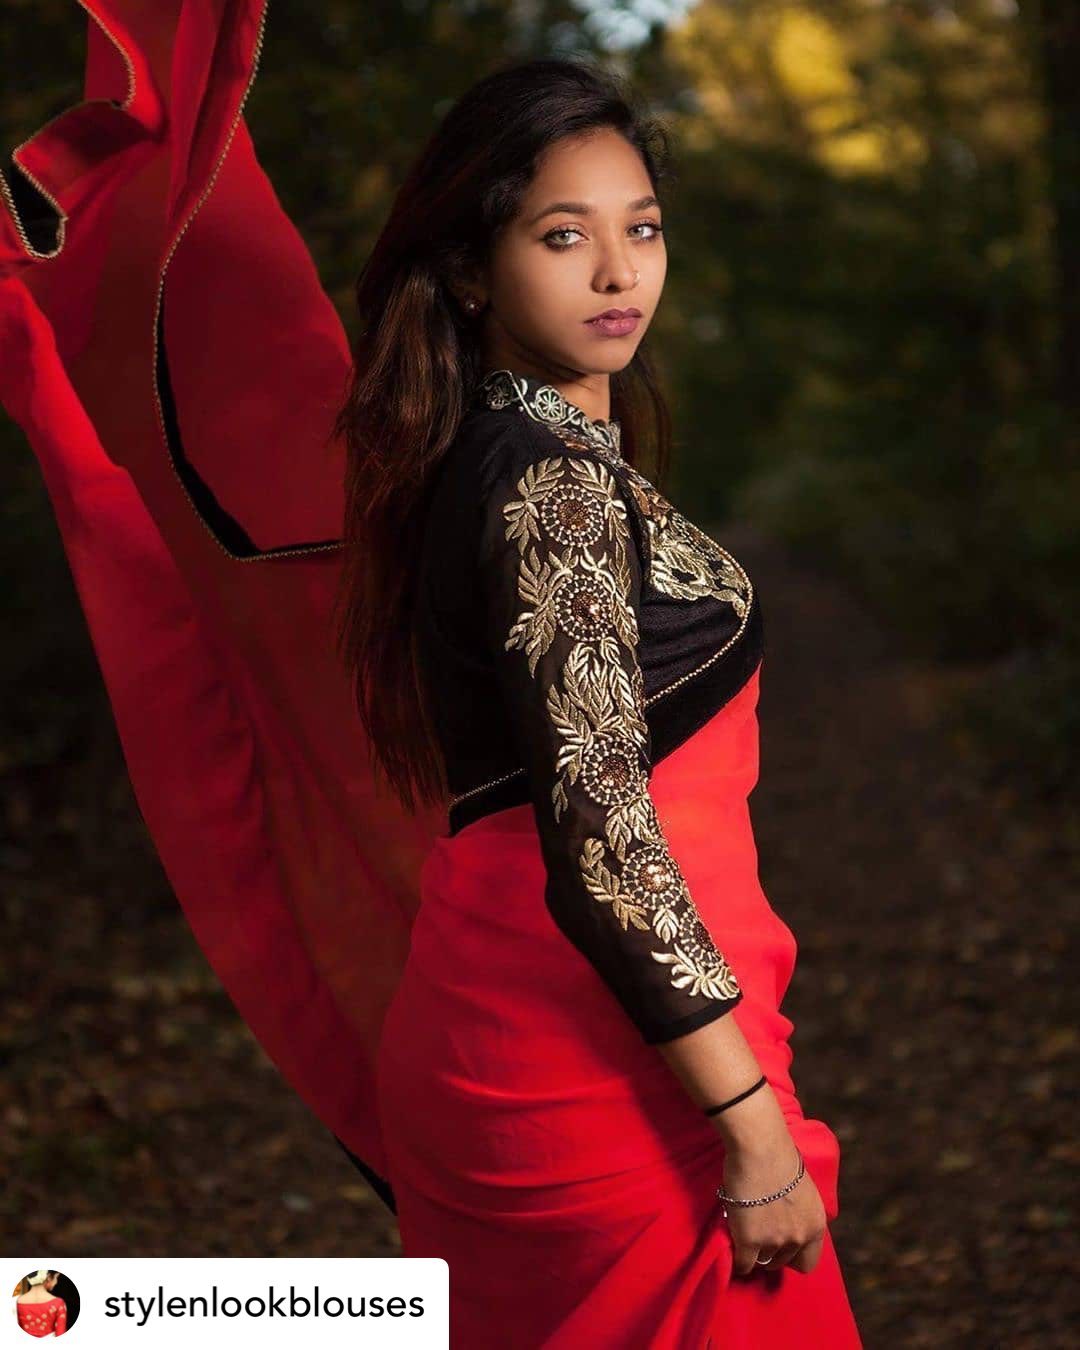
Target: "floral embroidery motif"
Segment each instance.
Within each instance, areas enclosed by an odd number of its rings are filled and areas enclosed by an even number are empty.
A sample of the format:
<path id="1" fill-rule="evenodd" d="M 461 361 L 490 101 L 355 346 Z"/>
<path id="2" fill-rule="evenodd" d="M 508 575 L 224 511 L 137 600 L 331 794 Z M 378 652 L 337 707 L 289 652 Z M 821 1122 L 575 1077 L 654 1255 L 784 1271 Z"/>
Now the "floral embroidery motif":
<path id="1" fill-rule="evenodd" d="M 518 495 L 504 505 L 505 537 L 519 548 L 518 596 L 525 606 L 509 630 L 504 649 L 522 651 L 535 678 L 538 663 L 560 634 L 572 640 L 566 656 L 547 688 L 546 708 L 558 738 L 557 777 L 551 795 L 556 823 L 564 816 L 574 788 L 603 808 L 603 837 L 586 837 L 577 863 L 586 889 L 597 902 L 608 906 L 621 927 L 651 933 L 661 946 L 651 957 L 668 967 L 672 986 L 711 998 L 732 999 L 740 992 L 735 975 L 709 934 L 667 845 L 648 790 L 647 764 L 648 728 L 645 720 L 642 675 L 635 654 L 640 633 L 631 600 L 627 511 L 612 470 L 594 460 L 559 455 L 530 465 L 516 484 Z"/>
<path id="2" fill-rule="evenodd" d="M 490 371 L 478 385 L 479 395 L 489 408 L 500 409 L 515 404 L 527 415 L 568 439 L 568 443 L 595 450 L 613 463 L 623 464 L 621 449 L 621 426 L 617 420 L 590 419 L 582 409 L 565 398 L 556 387 L 543 382 L 536 377 L 516 374 L 508 369 Z"/>
<path id="3" fill-rule="evenodd" d="M 745 618 L 752 600 L 753 590 L 750 578 L 735 558 L 678 511 L 647 479 L 631 467 L 625 466 L 630 488 L 645 520 L 649 536 L 650 557 L 649 580 L 653 587 L 676 598 L 692 600 L 708 597 L 729 602 L 739 618 Z"/>
<path id="4" fill-rule="evenodd" d="M 730 603 L 740 619 L 746 619 L 754 592 L 748 575 L 735 558 L 678 511 L 652 483 L 624 460 L 621 451 L 621 429 L 619 421 L 592 420 L 553 386 L 540 381 L 538 377 L 516 374 L 507 368 L 489 372 L 479 384 L 479 394 L 488 407 L 499 409 L 514 405 L 535 420 L 548 426 L 569 448 L 593 451 L 622 472 L 646 523 L 649 547 L 648 582 L 657 590 L 678 599 L 693 600 L 709 597 Z"/>

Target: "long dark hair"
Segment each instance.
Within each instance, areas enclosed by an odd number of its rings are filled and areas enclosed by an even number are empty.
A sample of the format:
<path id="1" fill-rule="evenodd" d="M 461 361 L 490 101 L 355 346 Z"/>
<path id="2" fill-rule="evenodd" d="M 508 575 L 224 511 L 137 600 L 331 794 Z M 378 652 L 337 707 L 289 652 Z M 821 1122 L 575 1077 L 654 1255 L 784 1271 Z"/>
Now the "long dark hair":
<path id="1" fill-rule="evenodd" d="M 561 138 L 603 127 L 614 128 L 639 150 L 657 196 L 669 170 L 669 142 L 663 126 L 644 111 L 618 77 L 582 60 L 537 59 L 500 66 L 471 87 L 453 106 L 412 165 L 354 289 L 361 324 L 352 345 L 353 362 L 348 390 L 333 427 L 346 449 L 344 555 L 338 603 L 338 642 L 378 769 L 409 811 L 446 797 L 445 768 L 425 701 L 423 680 L 416 655 L 413 611 L 419 538 L 432 473 L 455 437 L 475 382 L 481 377 L 478 321 L 459 308 L 450 285 L 487 260 L 497 231 L 515 217 L 541 152 Z M 632 465 L 648 445 L 662 478 L 670 455 L 670 417 L 656 373 L 641 344 L 628 366 L 611 376 L 611 416 L 621 421 L 623 453 Z"/>

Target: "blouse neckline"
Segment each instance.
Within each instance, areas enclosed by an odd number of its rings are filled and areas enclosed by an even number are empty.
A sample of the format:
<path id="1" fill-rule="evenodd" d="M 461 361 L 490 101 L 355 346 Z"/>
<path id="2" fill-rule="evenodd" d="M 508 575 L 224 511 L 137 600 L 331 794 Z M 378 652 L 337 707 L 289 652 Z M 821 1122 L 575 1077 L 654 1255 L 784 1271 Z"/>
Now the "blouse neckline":
<path id="1" fill-rule="evenodd" d="M 590 445 L 609 455 L 621 460 L 621 426 L 617 419 L 590 418 L 579 406 L 566 398 L 556 387 L 536 376 L 502 368 L 489 371 L 477 385 L 477 398 L 488 408 L 497 409 L 512 407 L 555 430 L 576 433 Z"/>

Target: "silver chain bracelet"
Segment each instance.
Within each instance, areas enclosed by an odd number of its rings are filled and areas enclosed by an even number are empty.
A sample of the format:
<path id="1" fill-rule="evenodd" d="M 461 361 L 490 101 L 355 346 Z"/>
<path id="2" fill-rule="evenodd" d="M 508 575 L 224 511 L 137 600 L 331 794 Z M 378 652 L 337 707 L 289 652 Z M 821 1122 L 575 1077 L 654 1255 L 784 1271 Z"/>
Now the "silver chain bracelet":
<path id="1" fill-rule="evenodd" d="M 722 1187 L 717 1187 L 716 1192 L 718 1198 L 726 1203 L 739 1207 L 748 1207 L 760 1205 L 773 1201 L 790 1192 L 798 1183 L 805 1173 L 805 1163 L 800 1150 L 796 1146 L 796 1151 L 799 1157 L 799 1167 L 796 1175 L 788 1184 L 774 1193 L 762 1197 L 751 1199 L 739 1199 L 726 1194 Z M 723 1217 L 727 1218 L 727 1213 L 725 1208 Z"/>

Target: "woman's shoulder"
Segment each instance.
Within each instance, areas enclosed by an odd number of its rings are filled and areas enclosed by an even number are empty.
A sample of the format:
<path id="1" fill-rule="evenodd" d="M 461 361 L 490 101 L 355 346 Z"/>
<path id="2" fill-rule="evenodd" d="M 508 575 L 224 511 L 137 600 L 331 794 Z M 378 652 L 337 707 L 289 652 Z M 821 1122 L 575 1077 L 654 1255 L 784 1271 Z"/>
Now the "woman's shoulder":
<path id="1" fill-rule="evenodd" d="M 569 459 L 587 464 L 583 477 L 575 475 L 575 483 L 589 493 L 603 493 L 620 500 L 631 523 L 637 552 L 644 560 L 651 553 L 641 491 L 647 481 L 615 451 L 524 416 L 515 409 L 491 409 L 480 407 L 467 413 L 449 453 L 455 457 L 458 468 L 449 475 L 465 481 L 464 494 L 483 511 L 496 502 L 498 510 L 508 498 L 530 498 L 537 506 L 552 487 L 564 481 L 558 461 Z"/>
<path id="2" fill-rule="evenodd" d="M 631 470 L 613 454 L 579 439 L 569 438 L 513 409 L 490 409 L 481 407 L 467 411 L 449 452 L 473 472 L 483 495 L 509 480 L 515 483 L 529 467 L 554 458 L 569 458 L 591 461 L 620 479 Z"/>

